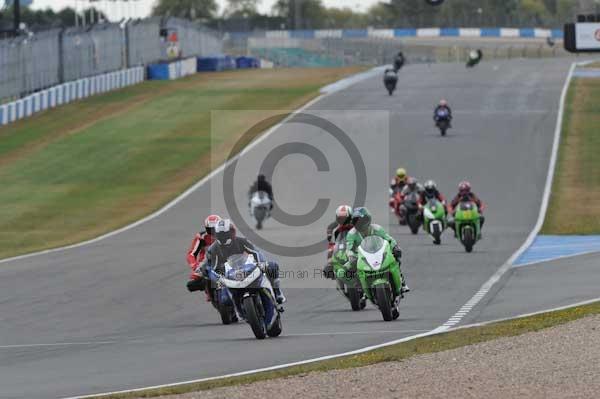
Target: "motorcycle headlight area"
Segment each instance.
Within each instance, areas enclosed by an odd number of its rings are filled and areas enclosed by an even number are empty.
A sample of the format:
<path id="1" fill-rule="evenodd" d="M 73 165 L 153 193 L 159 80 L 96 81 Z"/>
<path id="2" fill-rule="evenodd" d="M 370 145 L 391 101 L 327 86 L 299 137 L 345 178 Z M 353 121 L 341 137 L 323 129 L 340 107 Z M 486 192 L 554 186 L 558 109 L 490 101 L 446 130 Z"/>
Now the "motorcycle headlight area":
<path id="1" fill-rule="evenodd" d="M 223 279 L 223 283 L 229 288 L 245 288 L 249 286 L 256 281 L 260 281 L 260 277 L 262 276 L 262 271 L 257 267 L 249 274 L 242 270 L 231 271 L 227 274 L 227 278 Z"/>

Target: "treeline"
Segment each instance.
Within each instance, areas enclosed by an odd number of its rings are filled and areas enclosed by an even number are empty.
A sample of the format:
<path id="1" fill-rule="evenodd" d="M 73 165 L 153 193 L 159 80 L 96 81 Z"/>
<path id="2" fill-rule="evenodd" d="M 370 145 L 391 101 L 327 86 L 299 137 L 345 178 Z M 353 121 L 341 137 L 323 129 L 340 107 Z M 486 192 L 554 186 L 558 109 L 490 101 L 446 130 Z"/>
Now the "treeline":
<path id="1" fill-rule="evenodd" d="M 576 15 L 578 0 L 446 0 L 442 6 L 434 7 L 426 4 L 424 0 L 393 0 L 381 1 L 364 12 L 357 12 L 349 8 L 337 8 L 325 7 L 321 0 L 278 0 L 268 15 L 262 14 L 256 10 L 261 0 L 230 0 L 224 11 L 218 14 L 215 0 L 160 0 L 155 12 L 161 15 L 171 12 L 189 17 L 202 18 L 214 28 L 228 30 L 281 29 L 315 29 L 411 27 L 415 28 L 432 26 L 449 27 L 465 26 L 472 27 L 496 27 L 500 26 L 513 27 L 535 26 L 546 27 L 560 27 Z"/>
<path id="2" fill-rule="evenodd" d="M 393 0 L 381 1 L 371 7 L 365 12 L 358 12 L 350 8 L 340 8 L 326 7 L 321 0 L 278 0 L 269 13 L 261 13 L 257 10 L 261 0 L 228 0 L 227 5 L 223 10 L 219 10 L 216 0 L 158 0 L 153 10 L 153 15 L 174 16 L 200 21 L 208 26 L 221 31 L 241 31 L 287 29 L 329 29 L 411 27 L 499 27 L 561 27 L 565 22 L 574 20 L 580 0 L 447 0 L 439 7 L 428 6 L 424 0 Z M 59 12 L 49 10 L 33 10 L 23 6 L 21 19 L 32 30 L 73 26 L 75 22 L 75 11 L 71 8 L 66 8 Z M 0 29 L 12 29 L 12 9 L 8 7 L 0 11 Z M 105 17 L 97 10 L 92 11 L 87 9 L 85 21 L 96 20 Z"/>
<path id="3" fill-rule="evenodd" d="M 54 12 L 52 9 L 38 10 L 33 10 L 28 7 L 21 7 L 21 22 L 25 23 L 27 29 L 33 31 L 46 29 L 70 27 L 75 25 L 75 9 L 67 7 L 58 12 Z M 0 30 L 13 30 L 13 10 L 11 6 L 0 10 Z M 93 20 L 97 21 L 101 19 L 105 20 L 106 16 L 99 10 L 91 8 L 79 13 L 79 18 L 80 24 L 85 13 L 85 20 L 89 22 Z"/>

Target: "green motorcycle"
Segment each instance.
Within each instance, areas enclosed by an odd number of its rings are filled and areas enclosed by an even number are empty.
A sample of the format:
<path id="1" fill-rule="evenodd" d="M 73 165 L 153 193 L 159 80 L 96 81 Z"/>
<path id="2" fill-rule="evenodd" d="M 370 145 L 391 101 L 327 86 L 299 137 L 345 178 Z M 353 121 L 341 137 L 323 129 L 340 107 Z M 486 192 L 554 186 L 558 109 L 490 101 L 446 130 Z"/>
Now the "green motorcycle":
<path id="1" fill-rule="evenodd" d="M 331 261 L 336 278 L 337 286 L 337 290 L 349 300 L 352 310 L 356 311 L 364 309 L 366 305 L 366 300 L 364 297 L 362 287 L 358 278 L 356 271 L 352 269 L 348 263 L 348 258 L 346 254 L 346 232 L 339 235 L 336 241 L 331 259 Z"/>
<path id="2" fill-rule="evenodd" d="M 358 249 L 358 254 L 357 267 L 359 279 L 367 298 L 379 308 L 385 321 L 390 321 L 399 318 L 399 304 L 401 296 L 402 279 L 399 266 L 393 254 L 389 243 L 381 237 L 373 235 L 363 239 Z"/>
<path id="3" fill-rule="evenodd" d="M 480 239 L 481 226 L 480 213 L 477 205 L 471 201 L 464 201 L 459 204 L 456 210 L 454 219 L 455 221 L 455 235 L 457 238 L 463 245 L 468 253 L 472 252 L 474 245 Z"/>
<path id="4" fill-rule="evenodd" d="M 431 198 L 425 205 L 423 209 L 424 227 L 425 231 L 432 237 L 435 245 L 441 245 L 441 236 L 443 232 L 447 227 L 446 213 L 445 206 L 436 198 Z"/>

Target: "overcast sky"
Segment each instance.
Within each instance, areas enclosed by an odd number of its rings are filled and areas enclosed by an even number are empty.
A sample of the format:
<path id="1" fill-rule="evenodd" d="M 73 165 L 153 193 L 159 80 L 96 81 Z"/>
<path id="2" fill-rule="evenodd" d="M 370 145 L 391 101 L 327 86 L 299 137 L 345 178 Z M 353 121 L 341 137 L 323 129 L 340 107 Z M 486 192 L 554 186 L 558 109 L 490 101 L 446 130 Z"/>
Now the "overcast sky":
<path id="1" fill-rule="evenodd" d="M 143 17 L 149 14 L 153 5 L 158 0 L 143 0 L 131 1 L 118 4 L 107 0 L 96 0 L 97 7 L 103 9 L 111 19 L 120 19 L 124 17 Z M 56 10 L 69 6 L 74 8 L 76 7 L 80 9 L 89 6 L 89 0 L 33 0 L 32 7 L 37 9 L 42 8 L 42 9 L 50 7 Z M 363 11 L 373 4 L 377 3 L 378 0 L 323 0 L 324 4 L 329 7 L 349 7 L 354 9 Z M 276 0 L 260 0 L 259 9 L 262 13 L 270 12 L 272 6 Z M 222 11 L 228 0 L 216 0 L 220 7 L 220 11 Z"/>

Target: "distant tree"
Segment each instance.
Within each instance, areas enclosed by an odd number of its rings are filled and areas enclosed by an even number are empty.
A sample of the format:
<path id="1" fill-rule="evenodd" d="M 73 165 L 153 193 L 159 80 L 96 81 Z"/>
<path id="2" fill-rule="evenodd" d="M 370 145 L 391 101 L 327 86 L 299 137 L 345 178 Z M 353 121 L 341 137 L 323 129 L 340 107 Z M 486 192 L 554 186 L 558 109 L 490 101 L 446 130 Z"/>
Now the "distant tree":
<path id="1" fill-rule="evenodd" d="M 215 0 L 159 0 L 151 13 L 156 16 L 171 16 L 190 19 L 192 20 L 199 19 L 211 19 L 215 16 L 218 7 Z"/>
<path id="2" fill-rule="evenodd" d="M 305 29 L 317 29 L 323 27 L 326 21 L 325 8 L 323 5 L 321 0 L 279 0 L 273 5 L 273 10 L 276 15 L 287 18 L 289 22 L 288 23 L 290 28 Z"/>
<path id="3" fill-rule="evenodd" d="M 225 10 L 225 15 L 242 14 L 253 15 L 258 14 L 258 5 L 260 2 L 260 0 L 228 0 L 228 4 Z"/>

